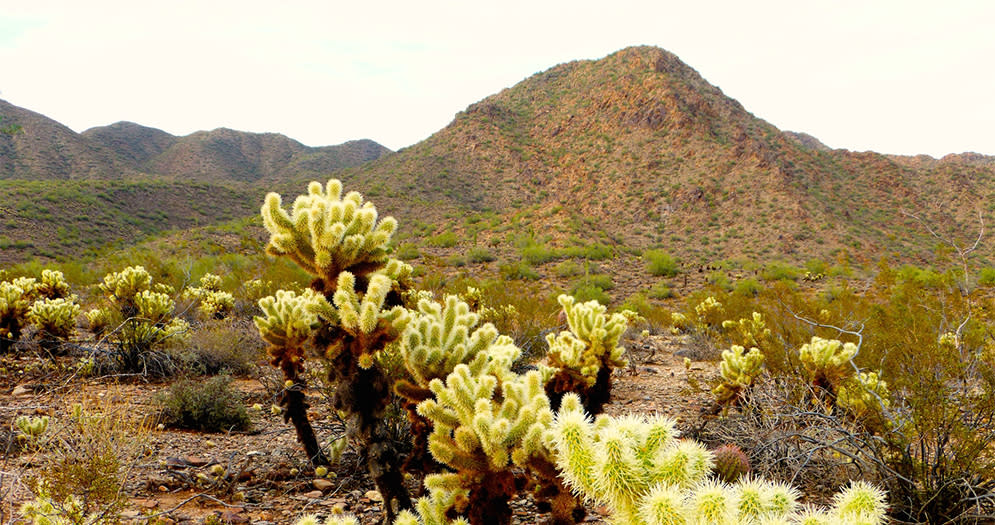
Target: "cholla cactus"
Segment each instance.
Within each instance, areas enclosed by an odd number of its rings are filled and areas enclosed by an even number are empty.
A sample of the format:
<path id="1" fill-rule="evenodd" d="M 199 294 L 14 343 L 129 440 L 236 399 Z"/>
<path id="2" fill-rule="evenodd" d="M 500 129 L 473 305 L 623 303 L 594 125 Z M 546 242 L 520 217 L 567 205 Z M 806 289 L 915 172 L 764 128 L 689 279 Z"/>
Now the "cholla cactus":
<path id="1" fill-rule="evenodd" d="M 40 298 L 51 299 L 68 298 L 71 292 L 70 286 L 65 280 L 63 272 L 55 270 L 45 269 L 41 271 L 41 279 L 35 286 L 35 294 Z"/>
<path id="2" fill-rule="evenodd" d="M 713 297 L 709 296 L 695 306 L 695 313 L 699 322 L 704 326 L 709 327 L 721 326 L 725 312 L 723 305 Z"/>
<path id="3" fill-rule="evenodd" d="M 96 337 L 100 337 L 104 334 L 106 330 L 114 320 L 114 315 L 108 308 L 93 308 L 84 313 L 91 331 Z"/>
<path id="4" fill-rule="evenodd" d="M 842 381 L 854 375 L 856 371 L 851 361 L 858 351 L 858 347 L 852 343 L 844 343 L 838 340 L 829 340 L 813 336 L 811 342 L 802 346 L 799 351 L 799 358 L 807 374 L 813 385 L 823 389 L 833 395 Z"/>
<path id="5" fill-rule="evenodd" d="M 475 524 L 511 522 L 511 510 L 508 503 L 516 491 L 512 465 L 527 468 L 534 464 L 550 464 L 542 436 L 553 418 L 544 389 L 540 371 L 532 371 L 525 375 L 516 375 L 505 369 L 501 372 L 484 368 L 473 372 L 467 364 L 459 364 L 445 380 L 433 379 L 428 386 L 435 396 L 418 404 L 418 413 L 432 422 L 433 430 L 429 438 L 429 448 L 435 460 L 455 470 L 455 474 L 445 475 L 439 482 L 452 490 L 466 491 L 468 500 L 466 505 L 469 522 Z M 486 360 L 476 360 L 471 363 L 486 367 Z M 497 359 L 510 364 L 504 356 Z"/>
<path id="6" fill-rule="evenodd" d="M 720 365 L 720 373 L 723 381 L 711 391 L 720 405 L 734 404 L 739 401 L 744 391 L 751 386 L 756 376 L 760 374 L 765 357 L 763 353 L 757 348 L 751 348 L 747 353 L 742 346 L 733 345 L 730 350 L 722 351 L 722 361 Z"/>
<path id="7" fill-rule="evenodd" d="M 588 499 L 608 507 L 612 523 L 631 525 L 668 525 L 715 524 L 732 525 L 764 523 L 808 523 L 803 520 L 817 511 L 797 511 L 798 492 L 786 485 L 745 477 L 731 485 L 707 479 L 706 475 L 712 463 L 712 455 L 692 441 L 678 441 L 673 421 L 665 418 L 645 418 L 600 416 L 593 422 L 582 412 L 577 396 L 567 395 L 546 437 L 555 451 L 557 465 L 573 488 Z M 837 525 L 880 524 L 884 518 L 884 494 L 879 490 L 862 482 L 856 482 L 835 498 L 834 508 L 819 512 Z"/>
<path id="8" fill-rule="evenodd" d="M 41 336 L 41 347 L 50 352 L 56 350 L 60 343 L 69 339 L 76 330 L 76 319 L 80 310 L 80 305 L 76 304 L 74 298 L 42 299 L 34 302 L 27 315 L 29 321 L 36 326 Z"/>
<path id="9" fill-rule="evenodd" d="M 881 413 L 882 410 L 890 405 L 887 382 L 879 378 L 879 374 L 874 372 L 862 372 L 843 382 L 839 387 L 836 401 L 837 405 L 847 410 L 858 418 L 864 418 Z"/>
<path id="10" fill-rule="evenodd" d="M 44 434 L 48 427 L 50 420 L 49 416 L 34 417 L 26 416 L 21 416 L 15 419 L 15 426 L 29 439 L 33 441 L 37 440 Z"/>
<path id="11" fill-rule="evenodd" d="M 27 320 L 26 316 L 30 308 L 31 303 L 23 288 L 11 282 L 3 281 L 0 285 L 0 353 L 6 353 L 20 337 L 21 331 Z"/>
<path id="12" fill-rule="evenodd" d="M 380 219 L 372 203 L 364 203 L 360 193 L 351 192 L 342 197 L 342 183 L 333 179 L 324 186 L 316 182 L 309 184 L 307 195 L 298 196 L 289 212 L 283 209 L 279 194 L 269 193 L 261 209 L 265 227 L 271 234 L 267 249 L 268 254 L 289 257 L 315 278 L 311 286 L 323 299 L 312 304 L 316 321 L 313 341 L 328 362 L 329 381 L 336 385 L 331 404 L 349 420 L 347 430 L 350 438 L 361 445 L 370 472 L 385 501 L 384 510 L 387 521 L 392 521 L 398 508 L 409 508 L 411 503 L 399 471 L 399 459 L 383 428 L 383 414 L 391 395 L 390 371 L 381 367 L 387 346 L 398 338 L 406 326 L 408 315 L 400 305 L 400 298 L 410 277 L 411 266 L 389 258 L 390 241 L 398 223 L 391 217 Z M 328 465 L 308 422 L 303 393 L 304 384 L 300 375 L 303 353 L 299 348 L 280 348 L 270 349 L 292 385 L 281 400 L 312 462 Z M 260 328 L 263 338 L 270 337 Z"/>
<path id="13" fill-rule="evenodd" d="M 301 294 L 290 291 L 279 290 L 274 296 L 265 297 L 259 300 L 258 304 L 264 315 L 254 317 L 254 322 L 261 335 L 262 339 L 270 345 L 268 351 L 272 360 L 272 364 L 283 370 L 287 378 L 292 381 L 303 371 L 304 351 L 305 342 L 310 338 L 314 330 L 320 326 L 317 311 L 322 308 L 320 303 L 324 302 L 327 309 L 327 303 L 323 297 L 311 290 L 307 290 Z"/>
<path id="14" fill-rule="evenodd" d="M 578 304 L 572 296 L 560 295 L 558 299 L 566 316 L 570 331 L 563 331 L 557 335 L 549 334 L 546 338 L 549 349 L 547 356 L 548 365 L 557 372 L 547 384 L 546 391 L 554 408 L 558 408 L 559 402 L 565 392 L 578 392 L 589 414 L 599 414 L 609 398 L 611 385 L 611 373 L 614 368 L 627 366 L 628 362 L 622 357 L 625 350 L 619 342 L 628 325 L 626 318 L 623 314 L 616 313 L 609 316 L 605 315 L 606 308 L 595 300 Z"/>
<path id="15" fill-rule="evenodd" d="M 114 303 L 120 306 L 121 311 L 125 317 L 132 317 L 138 312 L 137 307 L 134 303 L 135 296 L 141 292 L 149 290 L 151 286 L 152 278 L 143 266 L 133 266 L 126 268 L 119 272 L 110 273 L 104 277 L 103 283 L 99 285 L 100 290 Z"/>
<path id="16" fill-rule="evenodd" d="M 772 336 L 770 329 L 767 328 L 762 314 L 753 311 L 751 318 L 743 318 L 738 321 L 727 320 L 722 323 L 723 328 L 730 332 L 734 332 L 738 338 L 742 346 L 749 347 L 765 348 L 770 343 Z"/>
<path id="17" fill-rule="evenodd" d="M 183 294 L 185 298 L 199 300 L 198 311 L 207 318 L 222 319 L 226 317 L 234 307 L 235 303 L 234 297 L 231 293 L 221 290 L 222 277 L 207 272 L 200 280 L 200 286 L 186 289 Z"/>
<path id="18" fill-rule="evenodd" d="M 266 252 L 276 256 L 286 256 L 323 282 L 322 291 L 333 287 L 342 271 L 361 273 L 364 268 L 377 268 L 387 263 L 389 242 L 397 226 L 397 221 L 390 216 L 378 221 L 377 211 L 372 203 L 363 203 L 363 197 L 357 192 L 350 192 L 342 198 L 342 183 L 332 178 L 324 188 L 317 181 L 308 185 L 308 194 L 297 197 L 290 213 L 283 209 L 280 194 L 269 193 L 261 210 L 265 227 L 272 234 Z"/>

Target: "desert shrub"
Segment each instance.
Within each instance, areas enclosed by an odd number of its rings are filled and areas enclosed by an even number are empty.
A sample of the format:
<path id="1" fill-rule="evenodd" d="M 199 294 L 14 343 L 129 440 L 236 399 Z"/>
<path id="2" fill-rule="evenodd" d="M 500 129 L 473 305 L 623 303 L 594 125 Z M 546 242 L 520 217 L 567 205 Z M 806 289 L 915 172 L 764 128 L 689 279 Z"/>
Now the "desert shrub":
<path id="1" fill-rule="evenodd" d="M 760 275 L 763 280 L 768 281 L 777 281 L 781 280 L 796 281 L 802 276 L 802 271 L 798 268 L 785 262 L 775 261 L 765 265 Z"/>
<path id="2" fill-rule="evenodd" d="M 264 347 L 250 321 L 244 318 L 233 317 L 228 319 L 207 321 L 199 324 L 190 332 L 188 342 L 181 347 L 170 350 L 178 364 L 188 373 L 204 375 L 214 375 L 222 372 L 238 376 L 249 375 L 257 369 L 257 363 L 265 357 Z"/>
<path id="3" fill-rule="evenodd" d="M 531 265 L 541 265 L 563 257 L 562 255 L 552 248 L 544 244 L 530 244 L 523 247 L 520 252 L 522 260 Z"/>
<path id="4" fill-rule="evenodd" d="M 726 272 L 722 270 L 716 270 L 709 273 L 706 278 L 706 282 L 714 287 L 725 291 L 729 291 L 733 289 L 733 287 Z"/>
<path id="5" fill-rule="evenodd" d="M 99 523 L 117 523 L 126 502 L 122 490 L 128 474 L 142 456 L 149 430 L 148 421 L 133 421 L 126 409 L 109 405 L 89 406 L 74 404 L 60 417 L 54 419 L 44 437 L 42 445 L 45 451 L 40 467 L 31 483 L 35 498 L 20 509 L 25 517 L 35 523 L 66 523 L 95 525 Z"/>
<path id="6" fill-rule="evenodd" d="M 467 262 L 466 256 L 459 255 L 451 255 L 445 259 L 445 265 L 452 267 L 462 267 L 466 266 Z"/>
<path id="7" fill-rule="evenodd" d="M 979 285 L 988 287 L 995 286 L 995 268 L 990 267 L 984 268 L 979 271 L 978 280 Z"/>
<path id="8" fill-rule="evenodd" d="M 758 295 L 761 289 L 761 285 L 755 278 L 745 278 L 737 281 L 733 287 L 733 292 L 742 296 L 754 296 Z"/>
<path id="9" fill-rule="evenodd" d="M 197 381 L 185 379 L 178 381 L 171 385 L 167 393 L 158 399 L 162 407 L 162 422 L 168 426 L 211 432 L 223 432 L 233 430 L 247 430 L 251 422 L 243 402 L 243 397 L 238 391 L 233 389 L 231 377 L 223 374 L 203 381 Z"/>
<path id="10" fill-rule="evenodd" d="M 455 232 L 450 231 L 446 231 L 430 237 L 426 241 L 427 244 L 431 246 L 443 248 L 450 248 L 456 246 L 459 239 Z"/>
<path id="11" fill-rule="evenodd" d="M 421 254 L 416 245 L 409 243 L 401 243 L 395 251 L 395 255 L 398 259 L 406 261 L 420 258 Z"/>
<path id="12" fill-rule="evenodd" d="M 532 281 L 540 279 L 540 275 L 531 265 L 524 261 L 502 263 L 499 266 L 499 272 L 502 277 L 507 280 L 525 280 Z"/>
<path id="13" fill-rule="evenodd" d="M 647 292 L 650 298 L 662 300 L 676 297 L 674 292 L 665 281 L 658 281 Z"/>
<path id="14" fill-rule="evenodd" d="M 614 288 L 614 283 L 610 275 L 606 274 L 590 274 L 580 278 L 575 283 L 575 287 L 587 285 L 595 286 L 604 290 L 610 290 Z"/>
<path id="15" fill-rule="evenodd" d="M 583 265 L 573 260 L 566 260 L 559 263 L 554 266 L 554 273 L 560 277 L 572 277 L 584 274 L 585 270 Z"/>
<path id="16" fill-rule="evenodd" d="M 571 289 L 571 295 L 582 301 L 588 301 L 593 300 L 605 305 L 611 304 L 611 296 L 602 288 L 590 282 L 582 282 L 574 285 Z"/>
<path id="17" fill-rule="evenodd" d="M 470 262 L 474 264 L 478 264 L 495 261 L 497 257 L 488 249 L 484 247 L 473 247 L 467 252 L 467 257 Z"/>
<path id="18" fill-rule="evenodd" d="M 643 253 L 643 257 L 646 262 L 646 269 L 651 275 L 665 277 L 671 277 L 676 276 L 679 272 L 679 262 L 674 257 L 662 250 L 649 250 Z"/>
<path id="19" fill-rule="evenodd" d="M 610 246 L 600 243 L 588 244 L 580 246 L 572 246 L 564 248 L 559 252 L 564 256 L 574 258 L 580 258 L 588 260 L 605 260 L 610 258 L 614 255 L 614 251 Z"/>

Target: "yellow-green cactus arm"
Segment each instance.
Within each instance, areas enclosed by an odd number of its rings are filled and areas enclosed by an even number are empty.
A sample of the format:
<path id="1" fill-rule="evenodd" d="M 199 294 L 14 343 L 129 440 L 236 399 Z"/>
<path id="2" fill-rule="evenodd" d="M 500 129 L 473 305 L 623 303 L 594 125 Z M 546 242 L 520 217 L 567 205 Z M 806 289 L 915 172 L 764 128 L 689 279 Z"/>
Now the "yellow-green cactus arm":
<path id="1" fill-rule="evenodd" d="M 308 272 L 328 282 L 334 282 L 339 272 L 361 265 L 382 266 L 387 263 L 389 243 L 398 223 L 391 216 L 378 220 L 378 214 L 372 203 L 364 203 L 360 193 L 350 192 L 343 199 L 341 181 L 331 179 L 325 188 L 313 181 L 308 187 L 308 194 L 297 197 L 289 213 L 283 209 L 281 197 L 275 193 L 268 194 L 261 211 L 265 226 L 271 235 L 267 250 L 271 255 L 288 256 Z"/>
<path id="2" fill-rule="evenodd" d="M 61 339 L 67 339 L 74 333 L 76 326 L 76 319 L 81 307 L 71 299 L 59 298 L 57 299 L 42 299 L 35 302 L 27 313 L 28 319 L 42 332 L 49 336 Z"/>

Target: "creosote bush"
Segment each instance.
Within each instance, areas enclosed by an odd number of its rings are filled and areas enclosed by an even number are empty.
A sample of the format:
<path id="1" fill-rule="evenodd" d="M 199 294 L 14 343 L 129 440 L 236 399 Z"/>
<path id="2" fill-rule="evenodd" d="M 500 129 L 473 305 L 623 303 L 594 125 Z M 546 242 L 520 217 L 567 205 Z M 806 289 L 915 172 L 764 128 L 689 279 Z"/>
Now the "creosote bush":
<path id="1" fill-rule="evenodd" d="M 250 425 L 250 420 L 241 394 L 232 388 L 232 381 L 229 376 L 219 375 L 203 381 L 197 381 L 185 379 L 176 382 L 170 386 L 169 390 L 157 399 L 162 406 L 161 418 L 164 424 L 171 427 L 198 430 L 209 432 L 224 432 L 232 430 L 247 430 Z"/>

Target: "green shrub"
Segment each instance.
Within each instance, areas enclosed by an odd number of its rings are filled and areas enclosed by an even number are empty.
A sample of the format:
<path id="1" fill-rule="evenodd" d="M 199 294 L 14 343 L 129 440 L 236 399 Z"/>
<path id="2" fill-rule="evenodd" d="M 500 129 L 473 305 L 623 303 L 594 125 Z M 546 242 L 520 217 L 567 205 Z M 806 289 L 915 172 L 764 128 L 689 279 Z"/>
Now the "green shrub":
<path id="1" fill-rule="evenodd" d="M 761 289 L 760 283 L 755 278 L 747 278 L 736 281 L 733 289 L 734 293 L 743 296 L 754 296 L 758 295 Z"/>
<path id="2" fill-rule="evenodd" d="M 672 298 L 675 294 L 665 281 L 659 281 L 650 288 L 647 295 L 651 298 L 661 300 Z"/>
<path id="3" fill-rule="evenodd" d="M 643 257 L 646 262 L 646 268 L 649 273 L 655 276 L 670 277 L 676 276 L 679 272 L 679 263 L 675 258 L 662 250 L 650 250 L 643 253 Z"/>
<path id="4" fill-rule="evenodd" d="M 803 272 L 798 268 L 783 262 L 776 261 L 766 265 L 761 274 L 761 278 L 767 281 L 787 280 L 794 281 L 798 280 L 801 276 Z"/>
<path id="5" fill-rule="evenodd" d="M 421 257 L 421 253 L 415 245 L 411 243 L 403 243 L 398 246 L 396 250 L 395 256 L 399 259 L 404 261 L 417 259 Z"/>
<path id="6" fill-rule="evenodd" d="M 538 280 L 540 276 L 537 271 L 524 261 L 507 263 L 499 265 L 499 272 L 502 277 L 507 280 Z"/>
<path id="7" fill-rule="evenodd" d="M 603 290 L 610 290 L 614 288 L 614 284 L 610 275 L 604 274 L 595 274 L 593 275 L 587 275 L 577 280 L 574 285 L 575 289 L 582 286 L 588 285 L 592 285 L 602 289 Z"/>
<path id="8" fill-rule="evenodd" d="M 521 255 L 522 259 L 532 265 L 544 264 L 562 257 L 554 250 L 544 244 L 531 244 L 521 248 Z"/>
<path id="9" fill-rule="evenodd" d="M 467 262 L 466 256 L 458 255 L 453 255 L 445 258 L 445 265 L 453 267 L 461 267 L 466 266 Z"/>
<path id="10" fill-rule="evenodd" d="M 168 393 L 159 399 L 163 408 L 162 415 L 163 421 L 167 426 L 213 432 L 222 432 L 232 430 L 247 430 L 250 425 L 250 419 L 245 408 L 242 395 L 231 387 L 231 378 L 226 375 L 219 375 L 204 381 L 181 380 L 171 386 Z"/>
<path id="11" fill-rule="evenodd" d="M 560 277 L 572 277 L 582 275 L 585 271 L 584 266 L 574 260 L 567 260 L 561 262 L 554 266 L 554 273 Z"/>
<path id="12" fill-rule="evenodd" d="M 990 267 L 988 268 L 984 268 L 980 270 L 978 280 L 978 284 L 984 286 L 995 286 L 995 268 Z"/>
<path id="13" fill-rule="evenodd" d="M 450 248 L 456 246 L 458 239 L 457 235 L 453 232 L 447 231 L 428 238 L 425 242 L 431 246 L 445 248 Z"/>
<path id="14" fill-rule="evenodd" d="M 579 302 L 583 302 L 595 300 L 604 305 L 608 305 L 611 301 L 611 297 L 601 288 L 594 284 L 588 282 L 586 283 L 578 284 L 572 288 L 571 293 Z"/>
<path id="15" fill-rule="evenodd" d="M 491 253 L 486 247 L 474 247 L 469 250 L 467 257 L 470 262 L 474 264 L 496 261 L 496 256 Z"/>

